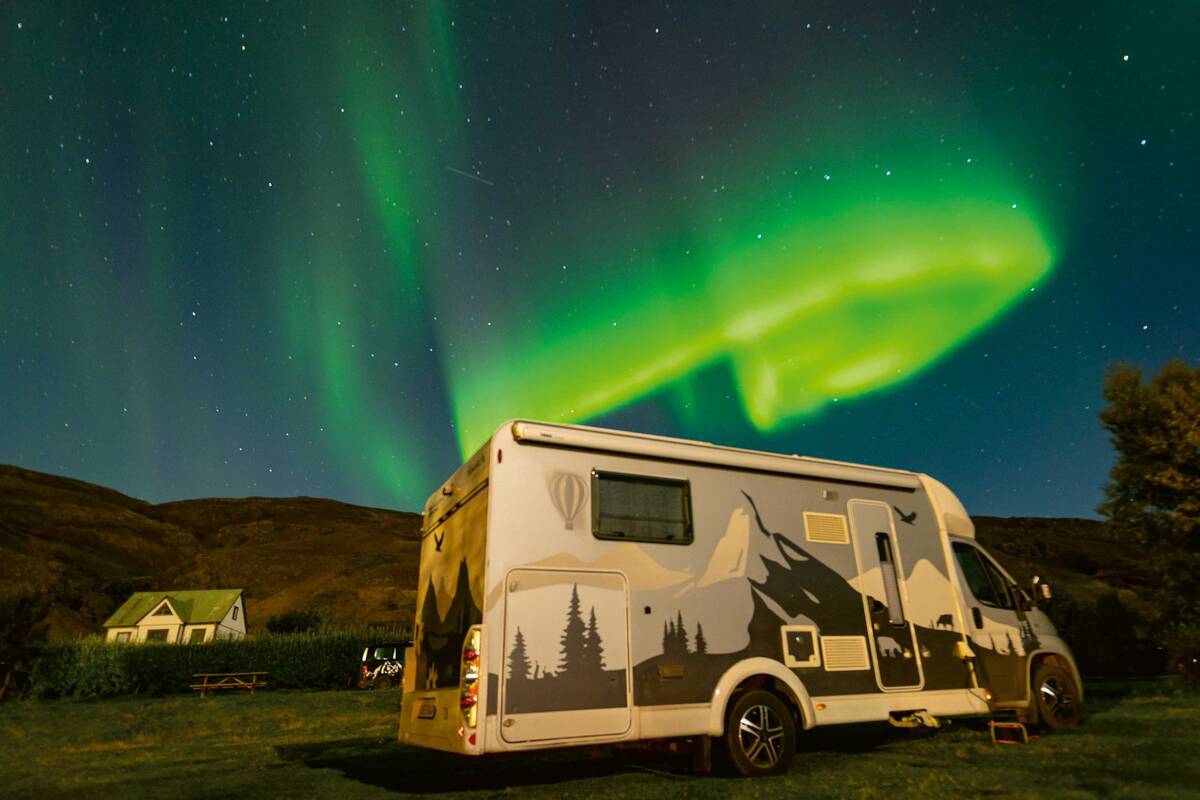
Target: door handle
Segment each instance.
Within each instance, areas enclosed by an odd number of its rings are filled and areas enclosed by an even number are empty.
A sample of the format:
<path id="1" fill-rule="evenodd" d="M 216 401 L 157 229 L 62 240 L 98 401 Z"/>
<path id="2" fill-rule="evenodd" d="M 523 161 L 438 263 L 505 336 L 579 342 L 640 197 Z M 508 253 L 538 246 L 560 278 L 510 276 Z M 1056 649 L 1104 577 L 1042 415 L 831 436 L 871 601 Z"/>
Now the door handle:
<path id="1" fill-rule="evenodd" d="M 981 611 L 978 607 L 973 607 L 972 610 L 973 621 L 976 628 L 981 630 L 983 627 L 983 619 Z"/>

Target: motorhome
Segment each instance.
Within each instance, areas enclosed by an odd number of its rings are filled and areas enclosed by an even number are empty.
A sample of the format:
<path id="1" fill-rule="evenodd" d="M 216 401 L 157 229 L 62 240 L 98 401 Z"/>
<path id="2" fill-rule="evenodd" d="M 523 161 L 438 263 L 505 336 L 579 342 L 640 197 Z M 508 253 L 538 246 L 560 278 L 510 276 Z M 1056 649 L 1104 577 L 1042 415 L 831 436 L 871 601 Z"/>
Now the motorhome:
<path id="1" fill-rule="evenodd" d="M 1009 712 L 1050 727 L 1072 726 L 1082 715 L 1082 687 L 1072 654 L 1037 603 L 1050 594 L 1043 584 L 1026 593 L 975 540 L 973 521 L 950 489 L 926 474 L 580 426 L 516 421 L 503 424 L 484 446 L 431 495 L 424 509 L 414 644 L 407 652 L 399 738 L 407 743 L 468 755 L 658 739 L 693 741 L 706 753 L 713 744 L 735 771 L 754 776 L 785 770 L 801 732 L 815 726 L 876 720 L 901 725 L 938 725 L 941 718 Z"/>

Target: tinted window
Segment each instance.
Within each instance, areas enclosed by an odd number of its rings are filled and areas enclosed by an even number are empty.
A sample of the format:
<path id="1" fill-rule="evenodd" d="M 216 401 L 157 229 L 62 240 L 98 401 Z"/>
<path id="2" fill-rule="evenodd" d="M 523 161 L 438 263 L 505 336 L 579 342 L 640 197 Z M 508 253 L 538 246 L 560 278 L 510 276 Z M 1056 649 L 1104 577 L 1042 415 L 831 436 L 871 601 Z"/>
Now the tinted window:
<path id="1" fill-rule="evenodd" d="M 189 641 L 192 643 L 202 643 L 206 640 L 206 629 L 193 629 L 190 633 L 190 637 Z"/>
<path id="2" fill-rule="evenodd" d="M 146 641 L 166 641 L 167 635 L 167 629 L 154 629 L 148 631 L 145 638 Z"/>
<path id="3" fill-rule="evenodd" d="M 679 544 L 689 544 L 693 538 L 691 519 L 690 492 L 688 482 L 661 478 L 593 472 L 593 531 L 596 538 Z"/>
<path id="4" fill-rule="evenodd" d="M 954 542 L 953 549 L 962 573 L 970 591 L 977 601 L 985 605 L 996 607 L 1003 607 L 1001 600 L 986 572 L 975 547 L 966 543 Z"/>

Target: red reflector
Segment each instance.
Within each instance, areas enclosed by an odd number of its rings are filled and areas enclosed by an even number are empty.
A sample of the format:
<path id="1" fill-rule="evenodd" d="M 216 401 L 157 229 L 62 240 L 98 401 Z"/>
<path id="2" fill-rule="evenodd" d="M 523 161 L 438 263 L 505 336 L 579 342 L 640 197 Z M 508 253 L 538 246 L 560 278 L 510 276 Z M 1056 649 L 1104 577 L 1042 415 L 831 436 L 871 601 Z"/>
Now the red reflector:
<path id="1" fill-rule="evenodd" d="M 464 661 L 468 662 L 472 662 L 478 659 L 479 655 L 478 651 L 473 648 L 467 648 L 463 653 L 463 657 Z"/>
<path id="2" fill-rule="evenodd" d="M 479 699 L 473 694 L 465 691 L 460 698 L 460 707 L 465 710 L 470 708 L 476 705 Z"/>
<path id="3" fill-rule="evenodd" d="M 470 745 L 475 745 L 476 743 L 476 735 L 475 733 L 471 733 L 468 740 Z"/>

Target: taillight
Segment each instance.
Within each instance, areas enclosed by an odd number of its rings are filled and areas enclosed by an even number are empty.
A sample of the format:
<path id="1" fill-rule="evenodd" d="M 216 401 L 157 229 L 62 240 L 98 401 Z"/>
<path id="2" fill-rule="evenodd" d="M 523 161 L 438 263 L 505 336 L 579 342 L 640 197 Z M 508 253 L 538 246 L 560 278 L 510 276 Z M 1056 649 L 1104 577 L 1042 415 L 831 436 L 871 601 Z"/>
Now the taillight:
<path id="1" fill-rule="evenodd" d="M 459 705 L 463 715 L 465 728 L 475 728 L 477 723 L 480 668 L 480 630 L 477 626 L 471 628 L 465 641 L 462 653 L 461 688 Z"/>
<path id="2" fill-rule="evenodd" d="M 367 677 L 370 671 L 367 665 L 361 665 L 361 673 L 362 677 Z"/>

